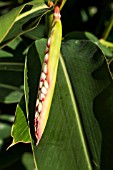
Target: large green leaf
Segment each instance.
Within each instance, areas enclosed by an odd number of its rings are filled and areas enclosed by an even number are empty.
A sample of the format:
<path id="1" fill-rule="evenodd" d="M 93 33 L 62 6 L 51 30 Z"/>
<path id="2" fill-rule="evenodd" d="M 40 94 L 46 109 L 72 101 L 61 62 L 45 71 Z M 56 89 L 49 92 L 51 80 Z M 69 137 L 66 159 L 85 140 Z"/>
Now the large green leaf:
<path id="1" fill-rule="evenodd" d="M 29 91 L 29 99 L 27 96 L 26 99 L 28 103 L 28 109 L 30 122 L 32 141 L 32 145 L 36 163 L 36 168 L 37 166 L 39 170 L 42 169 L 63 169 L 74 169 L 79 170 L 85 168 L 83 169 L 92 170 L 91 166 L 83 133 L 76 104 L 71 87 L 71 86 L 62 57 L 61 56 L 61 61 L 59 65 L 58 73 L 58 77 L 56 87 L 55 93 L 50 113 L 50 117 L 45 131 L 43 137 L 37 148 L 34 144 L 34 138 L 33 131 L 34 133 L 33 124 L 33 120 L 35 109 L 35 105 L 36 95 L 32 95 L 32 90 L 33 92 L 34 90 L 36 94 L 37 89 L 34 89 L 37 87 L 38 83 L 37 81 L 36 83 L 36 77 L 33 82 L 33 80 L 30 73 L 33 73 L 32 68 L 29 62 L 27 60 L 27 71 L 28 81 L 27 79 L 28 84 L 26 84 L 26 90 L 27 94 Z M 39 40 L 41 41 L 36 41 L 36 48 L 38 49 L 42 46 L 41 50 L 44 53 L 45 40 Z M 31 59 L 36 57 L 36 54 L 34 57 L 33 54 L 30 49 L 28 56 L 30 62 L 32 60 Z M 40 57 L 42 57 L 42 52 L 39 52 Z M 38 63 L 34 63 L 34 67 L 36 67 Z M 33 83 L 36 86 L 36 87 L 33 87 Z M 81 162 L 82 159 L 82 164 Z"/>
<path id="2" fill-rule="evenodd" d="M 101 145 L 101 134 L 99 126 L 93 112 L 93 101 L 95 96 L 97 95 L 109 85 L 112 80 L 111 79 L 105 59 L 102 53 L 98 47 L 89 41 L 79 41 L 71 40 L 62 44 L 62 52 L 69 76 L 73 89 L 74 95 L 77 100 L 77 104 L 79 109 L 79 114 L 82 122 L 82 126 L 84 133 L 82 133 L 82 137 L 85 135 L 90 154 L 91 161 L 93 165 L 94 169 L 99 169 L 100 165 Z M 89 169 L 84 167 L 87 166 L 87 162 L 83 161 L 85 165 L 78 166 L 76 168 L 76 157 L 81 160 L 81 159 L 85 159 L 88 155 L 84 152 L 84 144 L 81 138 L 81 132 L 79 128 L 81 125 L 79 121 L 75 115 L 79 115 L 78 114 L 74 109 L 73 103 L 70 98 L 70 89 L 64 74 L 62 68 L 63 65 L 61 63 L 61 69 L 59 65 L 60 73 L 58 69 L 58 76 L 55 93 L 52 105 L 51 110 L 49 121 L 46 128 L 45 133 L 41 142 L 37 149 L 34 145 L 34 151 L 36 155 L 36 159 L 38 163 L 38 168 L 43 169 L 48 167 L 48 169 L 59 169 L 61 166 L 60 162 L 61 160 L 62 166 L 65 170 L 67 166 L 69 170 L 73 167 L 76 169 Z M 55 142 L 60 145 L 59 149 L 67 147 L 68 152 L 65 151 L 65 158 L 60 160 L 59 155 L 59 151 L 56 145 L 55 146 Z M 79 151 L 83 154 L 76 153 L 73 146 L 78 146 L 77 141 L 79 141 L 79 146 L 83 147 L 83 150 Z M 48 162 L 48 158 L 52 157 L 48 166 L 45 159 L 45 163 L 41 163 L 43 156 L 44 160 L 46 156 Z M 64 163 L 63 162 L 65 160 L 66 163 L 66 154 L 70 155 L 71 161 L 68 160 L 68 164 Z M 72 154 L 70 150 L 72 149 L 76 156 L 72 163 Z M 95 78 L 95 74 L 98 74 L 98 82 Z M 62 158 L 64 158 L 63 152 L 60 152 Z M 36 46 L 37 47 L 41 46 L 38 43 Z M 70 139 L 71 146 L 68 144 Z M 70 136 L 68 131 L 72 132 Z M 55 153 L 55 157 L 53 157 L 53 153 Z M 58 163 L 56 167 L 55 161 Z M 54 145 L 51 146 L 51 143 L 54 143 Z M 69 162 L 70 162 L 74 165 L 72 166 Z M 104 79 L 102 76 L 104 73 Z M 85 144 L 85 150 L 87 148 Z M 44 153 L 42 152 L 44 147 Z M 65 121 L 64 126 L 62 125 Z M 72 143 L 74 139 L 74 144 Z M 68 119 L 65 118 L 68 116 Z M 70 138 L 73 137 L 73 140 Z M 64 116 L 63 118 L 62 113 Z"/>
<path id="3" fill-rule="evenodd" d="M 89 41 L 80 41 L 70 40 L 62 44 L 62 54 L 64 58 L 68 72 L 70 79 L 72 83 L 73 90 L 76 97 L 79 108 L 81 118 L 86 137 L 87 143 L 89 147 L 92 161 L 96 169 L 99 169 L 101 150 L 101 136 L 100 129 L 94 115 L 93 108 L 93 101 L 95 97 L 96 96 L 108 86 L 112 81 L 111 77 L 108 70 L 107 64 L 103 55 L 99 48 L 95 45 Z M 95 76 L 98 77 L 98 81 L 97 78 L 95 80 Z"/>
<path id="4" fill-rule="evenodd" d="M 2 24 L 4 25 L 0 24 L 0 46 L 2 47 L 8 42 L 17 36 L 22 34 L 36 27 L 38 24 L 42 16 L 48 11 L 48 7 L 47 6 L 44 2 L 44 0 L 40 0 L 38 1 L 33 1 L 20 6 L 16 8 L 15 8 L 6 14 L 0 17 L 0 23 L 4 23 Z"/>

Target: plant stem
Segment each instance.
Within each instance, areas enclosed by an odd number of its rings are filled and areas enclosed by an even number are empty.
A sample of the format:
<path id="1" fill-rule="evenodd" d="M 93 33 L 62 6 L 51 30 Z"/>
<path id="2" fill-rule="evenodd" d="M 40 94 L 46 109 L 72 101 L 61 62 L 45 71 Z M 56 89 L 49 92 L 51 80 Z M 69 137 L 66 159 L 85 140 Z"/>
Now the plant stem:
<path id="1" fill-rule="evenodd" d="M 108 24 L 104 31 L 103 35 L 103 39 L 106 40 L 109 35 L 111 30 L 113 26 L 113 14 L 112 14 Z"/>
<path id="2" fill-rule="evenodd" d="M 48 12 L 45 16 L 46 28 L 46 34 L 48 38 L 48 35 L 51 29 L 53 18 L 53 11 Z"/>

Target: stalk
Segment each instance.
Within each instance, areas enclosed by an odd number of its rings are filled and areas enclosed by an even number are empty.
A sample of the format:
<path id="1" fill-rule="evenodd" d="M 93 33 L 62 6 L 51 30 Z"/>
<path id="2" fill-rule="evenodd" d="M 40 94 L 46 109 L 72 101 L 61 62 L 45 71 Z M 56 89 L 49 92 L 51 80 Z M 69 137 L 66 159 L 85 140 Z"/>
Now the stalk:
<path id="1" fill-rule="evenodd" d="M 103 39 L 106 40 L 110 33 L 112 29 L 113 25 L 113 14 L 112 14 L 108 24 L 103 34 Z"/>

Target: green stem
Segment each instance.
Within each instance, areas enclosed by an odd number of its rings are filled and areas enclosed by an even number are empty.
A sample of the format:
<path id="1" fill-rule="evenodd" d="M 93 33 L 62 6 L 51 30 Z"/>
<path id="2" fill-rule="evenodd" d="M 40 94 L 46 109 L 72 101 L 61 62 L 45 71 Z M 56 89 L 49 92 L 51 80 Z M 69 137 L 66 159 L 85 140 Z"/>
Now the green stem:
<path id="1" fill-rule="evenodd" d="M 105 39 L 106 40 L 109 35 L 111 30 L 113 26 L 113 14 L 112 14 L 108 24 L 104 31 L 103 35 L 103 39 Z"/>
<path id="2" fill-rule="evenodd" d="M 53 18 L 53 11 L 48 12 L 45 16 L 46 28 L 46 34 L 48 38 L 48 35 L 51 29 Z"/>

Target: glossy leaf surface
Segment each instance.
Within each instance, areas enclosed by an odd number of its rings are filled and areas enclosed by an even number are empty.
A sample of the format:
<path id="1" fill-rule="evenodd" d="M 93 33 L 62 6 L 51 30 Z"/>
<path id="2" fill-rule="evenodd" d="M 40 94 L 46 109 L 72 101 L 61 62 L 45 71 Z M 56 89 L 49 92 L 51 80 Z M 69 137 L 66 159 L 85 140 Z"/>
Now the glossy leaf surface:
<path id="1" fill-rule="evenodd" d="M 80 120 L 79 119 L 78 112 L 76 106 L 73 102 L 73 93 L 70 92 L 71 86 L 69 82 L 68 76 L 65 72 L 65 64 L 63 67 L 63 63 L 59 65 L 58 74 L 59 79 L 57 79 L 57 81 L 55 93 L 51 109 L 49 121 L 45 130 L 44 135 L 37 149 L 34 145 L 34 150 L 38 167 L 40 169 L 44 169 L 48 167 L 50 169 L 55 168 L 55 159 L 58 159 L 59 155 L 59 149 L 63 148 L 67 147 L 67 153 L 65 148 L 60 154 L 62 154 L 61 156 L 62 160 L 56 160 L 59 161 L 58 167 L 60 167 L 61 166 L 60 161 L 61 161 L 63 165 L 62 164 L 63 169 L 73 167 L 76 169 L 80 169 L 81 165 L 80 164 L 80 168 L 78 164 L 76 166 L 76 159 L 84 159 L 83 167 L 86 165 L 87 169 L 91 169 L 91 167 L 87 150 L 83 136 L 84 136 L 84 133 L 82 133 Z M 70 155 L 70 160 L 74 156 L 71 152 L 71 148 L 72 146 L 76 148 L 76 146 L 81 148 L 79 151 L 82 153 L 79 158 L 72 159 L 70 163 L 69 164 L 63 163 L 63 161 L 67 162 L 66 159 L 69 159 L 67 155 Z M 43 153 L 43 148 L 44 148 L 47 160 L 47 163 L 50 156 L 50 155 L 54 155 L 51 153 L 54 152 L 55 157 L 51 157 L 53 164 L 51 164 L 51 161 L 47 166 L 46 161 L 42 165 L 41 161 L 42 159 L 43 158 L 38 156 L 39 153 L 41 157 L 41 155 L 45 153 Z M 37 41 L 36 45 L 37 49 L 41 49 L 41 51 L 43 51 L 44 48 L 40 48 L 43 43 L 42 39 L 41 41 Z M 53 142 L 54 144 L 51 148 L 51 152 L 49 152 L 50 148 L 50 147 Z M 42 57 L 42 54 L 43 53 L 39 52 L 39 56 L 41 54 Z M 29 96 L 29 100 L 31 100 L 31 96 Z M 32 115 L 34 109 L 32 107 Z M 32 89 L 29 85 L 29 90 Z M 72 132 L 71 137 L 69 132 Z M 71 144 L 71 145 L 68 144 L 69 140 Z M 30 72 L 30 68 L 29 67 L 28 72 Z M 77 145 L 78 141 L 79 142 L 79 146 Z M 28 79 L 32 79 L 29 76 Z M 31 130 L 33 134 L 33 129 L 31 129 Z M 57 146 L 60 146 L 58 150 Z M 66 154 L 64 160 L 64 154 Z M 61 124 L 63 125 L 61 129 Z M 72 141 L 72 137 L 74 138 Z M 31 112 L 28 113 L 31 114 Z M 34 107 L 35 109 L 35 104 Z M 65 118 L 68 117 L 67 119 Z M 51 128 L 52 125 L 52 130 Z M 83 156 L 82 158 L 80 157 Z"/>

